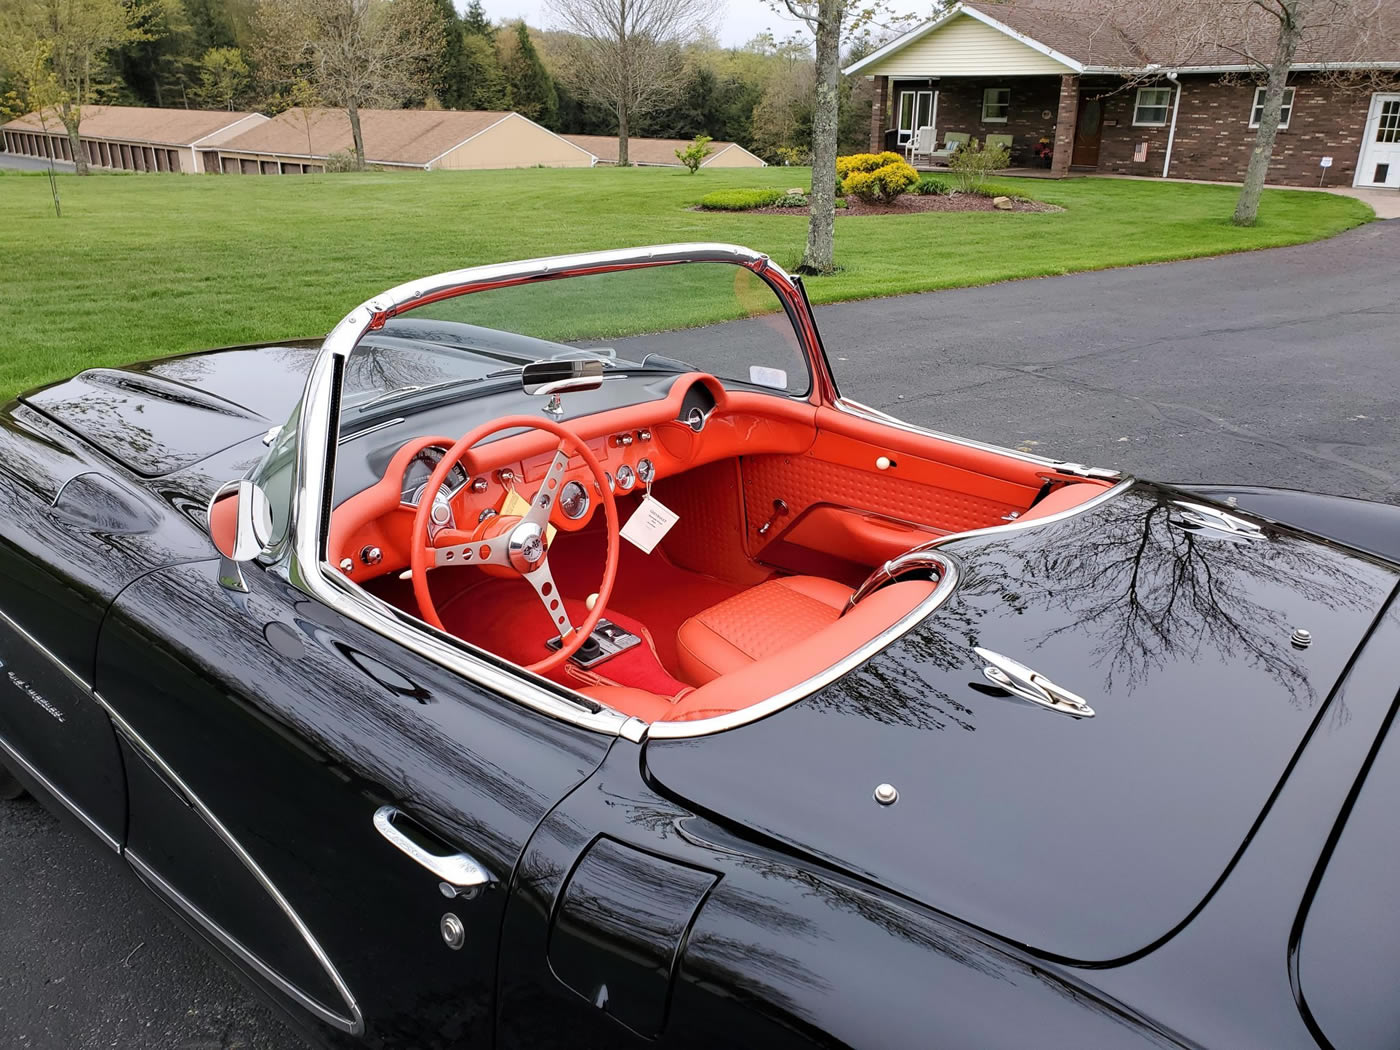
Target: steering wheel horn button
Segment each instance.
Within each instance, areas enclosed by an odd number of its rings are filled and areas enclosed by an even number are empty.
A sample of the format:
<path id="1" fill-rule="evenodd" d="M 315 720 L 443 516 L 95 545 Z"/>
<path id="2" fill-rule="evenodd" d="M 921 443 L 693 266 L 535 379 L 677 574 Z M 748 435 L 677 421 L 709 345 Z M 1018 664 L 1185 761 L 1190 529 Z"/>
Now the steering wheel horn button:
<path id="1" fill-rule="evenodd" d="M 513 568 L 522 573 L 530 572 L 537 568 L 544 559 L 546 552 L 546 544 L 543 527 L 533 522 L 523 522 L 511 531 L 508 541 L 508 557 Z"/>

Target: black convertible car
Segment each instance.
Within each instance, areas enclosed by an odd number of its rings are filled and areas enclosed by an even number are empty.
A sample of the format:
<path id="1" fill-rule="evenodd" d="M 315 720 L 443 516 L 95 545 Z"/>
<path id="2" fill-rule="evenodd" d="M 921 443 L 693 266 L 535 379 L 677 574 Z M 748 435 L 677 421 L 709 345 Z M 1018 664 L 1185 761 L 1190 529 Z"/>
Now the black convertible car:
<path id="1" fill-rule="evenodd" d="M 676 245 L 480 267 L 410 282 L 359 305 L 323 340 L 243 347 L 85 373 L 20 397 L 0 413 L 0 758 L 6 795 L 24 788 L 79 821 L 320 1046 L 481 1047 L 1394 1047 L 1400 1038 L 1400 820 L 1400 747 L 1387 736 L 1400 686 L 1400 510 L 1283 490 L 1170 487 L 922 430 L 838 396 L 802 287 L 762 254 L 722 245 Z"/>

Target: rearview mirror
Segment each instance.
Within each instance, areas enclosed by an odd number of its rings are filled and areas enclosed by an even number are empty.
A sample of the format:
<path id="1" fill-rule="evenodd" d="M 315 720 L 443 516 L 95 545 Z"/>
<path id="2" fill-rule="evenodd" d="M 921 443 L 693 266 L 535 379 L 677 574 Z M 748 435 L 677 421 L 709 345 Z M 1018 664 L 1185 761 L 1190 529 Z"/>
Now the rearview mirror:
<path id="1" fill-rule="evenodd" d="M 523 367 L 521 376 L 524 392 L 531 395 L 556 395 L 564 392 L 597 389 L 603 382 L 604 362 L 600 359 L 566 359 L 562 360 L 548 360 L 531 362 Z"/>
<path id="2" fill-rule="evenodd" d="M 272 533 L 271 508 L 265 493 L 251 480 L 245 479 L 226 483 L 218 489 L 211 500 L 208 510 L 209 533 L 215 547 L 224 558 L 236 563 L 251 561 L 267 549 Z"/>

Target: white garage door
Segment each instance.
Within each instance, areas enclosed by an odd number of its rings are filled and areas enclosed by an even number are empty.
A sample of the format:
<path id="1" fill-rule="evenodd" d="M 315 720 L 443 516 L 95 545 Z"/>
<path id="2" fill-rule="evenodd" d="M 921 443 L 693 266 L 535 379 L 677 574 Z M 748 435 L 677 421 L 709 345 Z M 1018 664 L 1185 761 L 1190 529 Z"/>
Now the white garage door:
<path id="1" fill-rule="evenodd" d="M 1379 186 L 1400 188 L 1400 94 L 1377 94 L 1372 97 L 1356 180 L 1357 186 Z"/>

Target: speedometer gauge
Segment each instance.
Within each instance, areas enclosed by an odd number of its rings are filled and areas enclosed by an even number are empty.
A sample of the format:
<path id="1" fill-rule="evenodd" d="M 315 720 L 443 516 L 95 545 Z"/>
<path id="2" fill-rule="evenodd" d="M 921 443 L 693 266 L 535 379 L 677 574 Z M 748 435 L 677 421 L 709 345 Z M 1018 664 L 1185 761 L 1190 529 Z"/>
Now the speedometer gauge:
<path id="1" fill-rule="evenodd" d="M 401 503 L 417 507 L 432 473 L 440 463 L 446 452 L 444 448 L 429 445 L 414 455 L 404 473 L 401 491 Z M 440 491 L 443 496 L 450 498 L 469 482 L 466 472 L 460 462 L 453 465 Z"/>
<path id="2" fill-rule="evenodd" d="M 643 458 L 638 462 L 637 469 L 638 478 L 645 484 L 651 484 L 655 477 L 655 468 L 653 462 L 648 458 Z"/>
<path id="3" fill-rule="evenodd" d="M 622 491 L 628 491 L 633 488 L 636 478 L 632 468 L 626 464 L 619 466 L 616 476 L 616 480 L 617 488 Z"/>
<path id="4" fill-rule="evenodd" d="M 572 520 L 579 520 L 587 513 L 591 502 L 587 492 L 582 484 L 577 481 L 570 481 L 562 489 L 559 499 L 559 505 L 565 516 Z"/>

